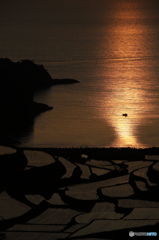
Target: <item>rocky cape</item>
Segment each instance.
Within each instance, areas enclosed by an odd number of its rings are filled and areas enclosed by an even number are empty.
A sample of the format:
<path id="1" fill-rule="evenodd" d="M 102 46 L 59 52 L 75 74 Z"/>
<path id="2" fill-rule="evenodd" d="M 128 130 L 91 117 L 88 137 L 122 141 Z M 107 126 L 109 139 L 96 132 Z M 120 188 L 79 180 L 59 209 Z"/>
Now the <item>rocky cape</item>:
<path id="1" fill-rule="evenodd" d="M 50 75 L 43 65 L 39 65 L 30 60 L 22 60 L 17 62 L 13 62 L 7 58 L 0 58 L 0 110 L 1 116 L 0 120 L 1 132 L 5 131 L 5 129 L 16 129 L 16 127 L 22 129 L 26 126 L 31 122 L 33 122 L 34 117 L 43 112 L 54 109 L 52 107 L 42 103 L 36 103 L 34 100 L 34 94 L 37 90 L 41 89 L 45 89 L 58 84 L 67 84 L 78 83 L 79 81 L 72 79 L 52 79 Z"/>

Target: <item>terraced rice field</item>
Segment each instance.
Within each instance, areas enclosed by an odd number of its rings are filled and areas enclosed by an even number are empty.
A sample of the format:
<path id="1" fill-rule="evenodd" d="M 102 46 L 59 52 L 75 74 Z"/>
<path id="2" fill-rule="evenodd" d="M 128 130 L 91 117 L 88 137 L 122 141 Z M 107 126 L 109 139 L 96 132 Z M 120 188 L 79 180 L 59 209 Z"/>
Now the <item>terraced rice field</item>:
<path id="1" fill-rule="evenodd" d="M 0 205 L 0 239 L 16 240 L 27 239 L 35 240 L 52 239 L 114 239 L 118 236 L 129 238 L 129 231 L 140 232 L 153 232 L 159 230 L 159 200 L 158 196 L 159 186 L 159 157 L 151 155 L 145 155 L 145 159 L 136 158 L 138 160 L 122 159 L 111 159 L 111 157 L 93 157 L 83 153 L 76 155 L 59 153 L 52 151 L 48 151 L 33 149 L 23 149 L 11 147 L 0 146 L 0 176 L 1 180 Z"/>

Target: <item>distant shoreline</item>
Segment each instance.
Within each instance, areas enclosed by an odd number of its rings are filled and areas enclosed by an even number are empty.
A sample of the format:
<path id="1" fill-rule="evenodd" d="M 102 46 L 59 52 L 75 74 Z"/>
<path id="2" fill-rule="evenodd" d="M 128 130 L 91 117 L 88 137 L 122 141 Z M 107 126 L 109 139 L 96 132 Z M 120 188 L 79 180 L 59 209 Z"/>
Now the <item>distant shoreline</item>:
<path id="1" fill-rule="evenodd" d="M 61 148 L 53 147 L 28 147 L 16 146 L 13 144 L 1 144 L 1 146 L 11 147 L 12 148 L 16 149 L 29 150 L 38 151 L 42 151 L 56 155 L 60 155 L 61 154 L 65 156 L 70 155 L 74 156 L 78 156 L 82 154 L 86 154 L 87 155 L 91 158 L 102 159 L 110 159 L 126 160 L 124 159 L 131 160 L 137 160 L 137 158 L 145 160 L 145 155 L 159 155 L 159 147 L 142 148 L 131 148 L 127 147 L 119 148 L 112 147 L 108 148 L 92 147 L 94 148 L 85 147 L 73 148 L 75 147 L 70 148 L 60 147 Z"/>

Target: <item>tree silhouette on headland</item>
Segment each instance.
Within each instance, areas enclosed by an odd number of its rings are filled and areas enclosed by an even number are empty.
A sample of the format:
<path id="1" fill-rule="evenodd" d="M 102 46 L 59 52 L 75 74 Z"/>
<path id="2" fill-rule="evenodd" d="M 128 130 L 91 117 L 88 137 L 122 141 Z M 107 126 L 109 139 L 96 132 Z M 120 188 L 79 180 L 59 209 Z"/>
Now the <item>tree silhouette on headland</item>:
<path id="1" fill-rule="evenodd" d="M 9 114 L 13 112 L 17 114 L 19 113 L 21 114 L 26 111 L 30 112 L 35 111 L 35 115 L 40 109 L 39 107 L 37 111 L 35 109 L 35 104 L 33 101 L 33 96 L 36 89 L 49 86 L 51 85 L 51 77 L 47 71 L 46 71 L 42 65 L 36 65 L 33 61 L 27 60 L 23 60 L 16 63 L 12 62 L 10 59 L 6 58 L 4 59 L 0 59 L 0 107 L 1 113 Z M 51 109 L 46 106 L 46 109 L 42 108 L 41 111 Z"/>
<path id="2" fill-rule="evenodd" d="M 43 65 L 35 64 L 34 61 L 28 60 L 27 59 L 16 62 L 12 62 L 9 58 L 0 58 L 0 116 L 0 133 L 1 131 L 0 140 L 4 138 L 4 133 L 9 131 L 13 132 L 22 131 L 32 124 L 35 116 L 42 112 L 52 109 L 54 107 L 50 107 L 45 104 L 41 103 L 37 103 L 33 101 L 34 96 L 34 92 L 39 89 L 47 88 L 53 85 L 60 84 L 65 84 L 76 83 L 79 81 L 72 79 L 52 79 L 50 75 Z"/>
<path id="3" fill-rule="evenodd" d="M 43 65 L 35 64 L 34 61 L 28 60 L 27 59 L 16 62 L 12 62 L 9 58 L 0 58 L 0 116 L 0 133 L 1 131 L 0 140 L 3 139 L 6 130 L 11 132 L 22 131 L 26 128 L 32 123 L 35 116 L 42 112 L 53 109 L 46 104 L 34 102 L 33 98 L 35 90 L 47 88 L 53 85 L 60 84 L 65 84 L 76 83 L 79 81 L 72 79 L 52 79 L 50 75 Z"/>
<path id="4" fill-rule="evenodd" d="M 6 131 L 14 130 L 15 131 L 21 131 L 30 125 L 33 121 L 34 116 L 44 111 L 53 109 L 45 104 L 33 102 L 34 93 L 36 89 L 41 88 L 47 87 L 51 85 L 51 77 L 47 71 L 46 71 L 42 65 L 36 65 L 33 61 L 27 60 L 23 60 L 16 63 L 12 62 L 10 59 L 6 58 L 2 59 L 1 57 L 0 62 L 0 112 L 1 116 L 0 121 L 0 126 L 1 134 L 4 138 L 3 133 Z"/>

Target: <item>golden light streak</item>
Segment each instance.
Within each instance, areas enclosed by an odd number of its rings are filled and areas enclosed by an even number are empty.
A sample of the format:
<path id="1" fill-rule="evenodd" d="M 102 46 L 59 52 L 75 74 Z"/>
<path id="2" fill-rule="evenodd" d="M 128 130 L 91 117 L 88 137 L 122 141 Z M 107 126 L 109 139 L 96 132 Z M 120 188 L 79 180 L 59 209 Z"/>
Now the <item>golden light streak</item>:
<path id="1" fill-rule="evenodd" d="M 106 63 L 105 70 L 105 91 L 109 90 L 109 94 L 104 96 L 104 104 L 106 105 L 102 107 L 108 110 L 102 113 L 101 113 L 109 123 L 113 127 L 115 131 L 116 138 L 112 145 L 118 147 L 146 147 L 141 143 L 139 142 L 137 134 L 137 127 L 141 124 L 144 113 L 148 109 L 153 107 L 147 105 L 145 99 L 146 91 L 144 88 L 147 84 L 142 64 L 142 58 L 143 52 L 146 56 L 146 41 L 143 36 L 144 36 L 143 31 L 145 31 L 136 21 L 142 16 L 142 12 L 135 11 L 135 5 L 131 8 L 127 5 L 127 1 L 122 1 L 123 5 L 119 5 L 114 12 L 114 16 L 112 16 L 113 21 L 110 28 L 106 30 L 105 40 L 108 33 L 112 37 L 109 37 L 110 41 L 105 44 L 109 44 L 109 50 L 112 56 L 109 63 Z M 129 115 L 126 117 L 122 116 L 125 112 Z M 104 48 L 104 40 L 103 42 L 103 50 Z M 111 81 L 106 80 L 111 78 Z"/>

